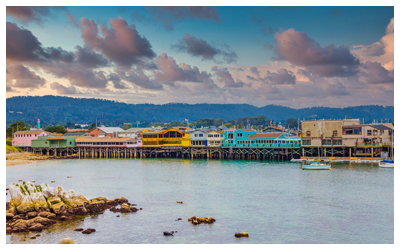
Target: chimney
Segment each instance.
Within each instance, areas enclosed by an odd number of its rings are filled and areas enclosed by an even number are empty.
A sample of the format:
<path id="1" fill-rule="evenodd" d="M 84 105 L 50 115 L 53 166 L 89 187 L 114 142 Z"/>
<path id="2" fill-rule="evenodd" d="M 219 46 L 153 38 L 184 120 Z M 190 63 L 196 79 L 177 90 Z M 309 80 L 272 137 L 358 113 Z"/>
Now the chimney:
<path id="1" fill-rule="evenodd" d="M 40 129 L 40 119 L 38 119 L 37 122 L 37 128 Z"/>

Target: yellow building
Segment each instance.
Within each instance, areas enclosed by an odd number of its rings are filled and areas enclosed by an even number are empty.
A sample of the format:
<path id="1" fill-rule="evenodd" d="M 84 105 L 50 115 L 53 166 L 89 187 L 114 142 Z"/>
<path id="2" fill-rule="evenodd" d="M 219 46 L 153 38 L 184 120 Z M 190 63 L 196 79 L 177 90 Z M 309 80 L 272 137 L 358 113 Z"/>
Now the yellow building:
<path id="1" fill-rule="evenodd" d="M 173 127 L 168 129 L 162 130 L 155 130 L 147 129 L 142 131 L 142 135 L 143 147 L 170 147 L 175 146 L 190 147 L 190 135 L 187 131 L 191 128 L 185 127 Z"/>

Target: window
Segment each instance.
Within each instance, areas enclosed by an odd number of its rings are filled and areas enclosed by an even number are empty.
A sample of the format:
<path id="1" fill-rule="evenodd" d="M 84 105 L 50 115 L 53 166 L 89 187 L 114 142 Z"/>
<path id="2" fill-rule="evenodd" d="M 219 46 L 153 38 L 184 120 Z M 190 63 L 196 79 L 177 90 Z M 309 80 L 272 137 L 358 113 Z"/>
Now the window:
<path id="1" fill-rule="evenodd" d="M 374 136 L 377 136 L 378 135 L 378 131 L 376 130 L 373 131 Z"/>
<path id="2" fill-rule="evenodd" d="M 233 139 L 233 133 L 228 133 L 228 139 Z"/>
<path id="3" fill-rule="evenodd" d="M 194 134 L 194 137 L 197 137 L 198 135 L 199 134 Z"/>
<path id="4" fill-rule="evenodd" d="M 368 130 L 367 133 L 367 135 L 370 135 L 368 136 L 372 135 L 372 130 Z"/>
<path id="5" fill-rule="evenodd" d="M 311 140 L 303 140 L 303 145 L 311 145 Z"/>
<path id="6" fill-rule="evenodd" d="M 333 132 L 333 136 L 337 136 L 337 130 L 334 130 Z"/>
<path id="7" fill-rule="evenodd" d="M 329 139 L 323 139 L 322 142 L 323 145 L 331 145 L 331 140 Z"/>
<path id="8" fill-rule="evenodd" d="M 242 137 L 243 136 L 242 133 L 238 133 L 237 135 L 238 137 Z"/>
<path id="9" fill-rule="evenodd" d="M 72 144 L 71 140 L 69 144 L 72 145 Z"/>
<path id="10" fill-rule="evenodd" d="M 203 137 L 203 134 L 199 134 L 199 137 Z"/>
<path id="11" fill-rule="evenodd" d="M 309 131 L 307 131 L 306 134 L 307 136 L 311 136 L 311 132 Z"/>

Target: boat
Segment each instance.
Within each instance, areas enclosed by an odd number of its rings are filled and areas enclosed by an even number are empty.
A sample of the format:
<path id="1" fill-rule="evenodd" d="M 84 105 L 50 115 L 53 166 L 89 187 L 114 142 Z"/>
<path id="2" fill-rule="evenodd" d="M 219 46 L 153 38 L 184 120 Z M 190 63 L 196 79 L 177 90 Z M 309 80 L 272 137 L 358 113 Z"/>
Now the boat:
<path id="1" fill-rule="evenodd" d="M 306 164 L 302 165 L 302 169 L 305 170 L 331 170 L 331 164 L 329 163 L 322 163 L 318 161 L 319 162 L 315 162 L 308 164 Z"/>
<path id="2" fill-rule="evenodd" d="M 394 168 L 394 160 L 384 160 L 379 162 L 379 167 L 388 168 Z"/>
<path id="3" fill-rule="evenodd" d="M 289 161 L 294 162 L 305 162 L 308 160 L 306 159 L 292 159 Z"/>

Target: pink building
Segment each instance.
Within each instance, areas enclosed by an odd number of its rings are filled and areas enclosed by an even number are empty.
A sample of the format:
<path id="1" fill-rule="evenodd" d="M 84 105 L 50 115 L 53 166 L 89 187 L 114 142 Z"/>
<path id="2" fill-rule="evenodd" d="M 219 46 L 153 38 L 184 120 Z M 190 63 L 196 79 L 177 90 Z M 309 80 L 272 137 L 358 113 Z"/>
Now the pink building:
<path id="1" fill-rule="evenodd" d="M 14 137 L 12 141 L 12 145 L 14 146 L 23 147 L 31 147 L 31 141 L 37 139 L 38 139 L 39 136 L 46 136 L 49 134 L 45 131 L 41 130 L 33 130 L 31 131 L 18 131 L 14 133 Z"/>
<path id="2" fill-rule="evenodd" d="M 130 148 L 138 147 L 142 147 L 142 139 L 141 137 L 139 138 L 134 138 L 128 141 L 127 142 L 127 147 Z"/>

